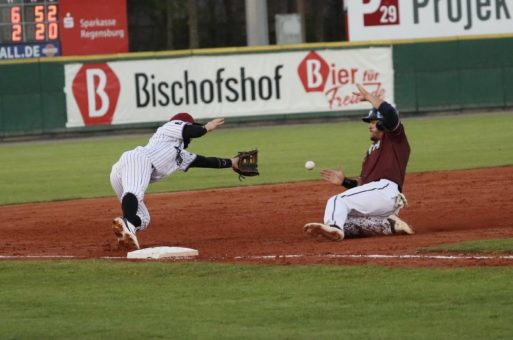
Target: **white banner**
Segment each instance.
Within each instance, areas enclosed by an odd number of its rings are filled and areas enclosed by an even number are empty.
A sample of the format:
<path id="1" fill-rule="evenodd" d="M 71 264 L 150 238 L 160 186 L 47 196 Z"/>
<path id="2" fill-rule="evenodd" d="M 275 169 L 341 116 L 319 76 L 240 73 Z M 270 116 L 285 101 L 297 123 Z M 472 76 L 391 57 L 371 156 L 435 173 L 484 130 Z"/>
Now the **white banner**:
<path id="1" fill-rule="evenodd" d="M 347 13 L 349 32 L 349 41 L 387 40 L 444 37 L 474 35 L 513 34 L 513 0 L 349 0 L 347 4 Z"/>
<path id="2" fill-rule="evenodd" d="M 69 64 L 65 66 L 65 89 L 67 105 L 68 127 L 75 127 L 91 125 L 122 124 L 165 121 L 177 112 L 188 112 L 197 119 L 220 117 L 233 117 L 369 109 L 369 103 L 357 103 L 352 92 L 356 90 L 355 83 L 360 83 L 390 102 L 394 102 L 392 49 L 386 48 L 328 50 L 213 56 L 194 56 L 187 58 L 111 62 L 95 64 Z"/>

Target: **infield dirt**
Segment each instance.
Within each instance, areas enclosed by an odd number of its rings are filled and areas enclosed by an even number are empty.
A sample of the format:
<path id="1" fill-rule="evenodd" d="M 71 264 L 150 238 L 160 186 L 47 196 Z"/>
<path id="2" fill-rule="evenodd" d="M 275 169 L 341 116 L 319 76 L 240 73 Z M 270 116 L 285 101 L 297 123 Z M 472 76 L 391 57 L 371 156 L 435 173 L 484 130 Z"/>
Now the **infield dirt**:
<path id="1" fill-rule="evenodd" d="M 324 181 L 301 182 L 186 192 L 147 195 L 146 200 L 152 220 L 149 228 L 137 234 L 142 247 L 167 246 L 189 247 L 200 250 L 196 261 L 285 264 L 358 264 L 367 263 L 415 266 L 452 266 L 513 265 L 513 260 L 498 256 L 491 256 L 481 259 L 473 257 L 448 259 L 422 258 L 400 258 L 344 257 L 348 255 L 416 255 L 423 247 L 471 240 L 513 238 L 513 166 L 472 170 L 407 174 L 404 192 L 409 202 L 409 207 L 402 210 L 401 217 L 416 228 L 416 235 L 386 236 L 345 240 L 341 242 L 314 239 L 304 234 L 302 228 L 305 223 L 321 221 L 326 201 L 329 197 L 343 190 Z M 0 230 L 1 234 L 0 257 L 46 256 L 86 258 L 125 257 L 126 251 L 119 249 L 111 229 L 111 220 L 120 214 L 119 203 L 114 195 L 108 198 L 14 205 L 0 207 Z"/>

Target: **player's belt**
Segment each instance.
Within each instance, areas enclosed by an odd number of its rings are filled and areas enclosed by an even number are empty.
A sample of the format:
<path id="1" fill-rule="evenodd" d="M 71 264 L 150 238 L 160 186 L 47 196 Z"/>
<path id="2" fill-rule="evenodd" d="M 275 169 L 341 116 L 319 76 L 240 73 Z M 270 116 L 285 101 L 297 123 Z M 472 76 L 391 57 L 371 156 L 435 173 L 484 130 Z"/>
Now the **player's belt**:
<path id="1" fill-rule="evenodd" d="M 387 178 L 381 178 L 374 181 L 378 182 L 382 180 L 386 180 L 396 185 L 398 189 L 398 191 L 402 193 L 402 187 L 400 185 L 393 181 Z"/>

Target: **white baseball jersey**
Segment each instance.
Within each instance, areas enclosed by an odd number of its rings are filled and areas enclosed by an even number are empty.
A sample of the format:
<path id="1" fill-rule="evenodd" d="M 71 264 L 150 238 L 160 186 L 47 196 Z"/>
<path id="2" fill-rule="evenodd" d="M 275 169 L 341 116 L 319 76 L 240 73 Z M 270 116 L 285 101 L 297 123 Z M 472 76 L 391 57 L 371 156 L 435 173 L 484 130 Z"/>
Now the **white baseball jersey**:
<path id="1" fill-rule="evenodd" d="M 186 171 L 190 165 L 195 159 L 197 155 L 190 153 L 184 149 L 184 142 L 182 138 L 182 132 L 186 123 L 179 121 L 170 121 L 159 128 L 150 139 L 148 144 L 143 148 L 143 152 L 148 156 L 154 168 L 151 178 L 151 183 L 166 177 L 177 170 Z"/>
<path id="2" fill-rule="evenodd" d="M 178 170 L 186 171 L 198 155 L 189 152 L 184 149 L 184 143 L 182 135 L 183 128 L 187 123 L 175 120 L 168 122 L 159 128 L 153 135 L 146 146 L 139 146 L 132 150 L 124 152 L 117 163 L 113 165 L 110 177 L 111 184 L 118 197 L 121 202 L 126 193 L 132 193 L 138 198 L 138 209 L 137 214 L 142 220 L 141 230 L 146 228 L 150 221 L 150 215 L 144 203 L 144 195 L 150 183 L 155 182 L 168 176 L 172 173 Z"/>

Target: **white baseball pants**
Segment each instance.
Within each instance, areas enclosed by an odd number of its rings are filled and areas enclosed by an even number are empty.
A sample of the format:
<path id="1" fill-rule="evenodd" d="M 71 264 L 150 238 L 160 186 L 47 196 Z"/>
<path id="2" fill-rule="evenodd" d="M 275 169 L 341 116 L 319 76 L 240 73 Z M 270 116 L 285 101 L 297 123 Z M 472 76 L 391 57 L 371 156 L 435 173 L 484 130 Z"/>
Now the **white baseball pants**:
<path id="1" fill-rule="evenodd" d="M 334 224 L 342 228 L 347 220 L 348 215 L 355 216 L 366 216 L 381 217 L 385 218 L 397 212 L 395 204 L 396 198 L 400 194 L 397 184 L 385 179 L 384 179 L 352 188 L 340 194 L 330 197 L 327 202 L 324 217 L 324 223 L 330 225 Z"/>
<path id="2" fill-rule="evenodd" d="M 146 229 L 150 222 L 150 214 L 144 202 L 144 196 L 150 182 L 150 178 L 153 170 L 152 165 L 148 157 L 141 151 L 136 149 L 123 153 L 118 162 L 113 165 L 110 176 L 111 184 L 120 202 L 127 193 L 132 193 L 138 198 L 138 209 L 137 214 L 142 222 L 140 230 Z"/>

